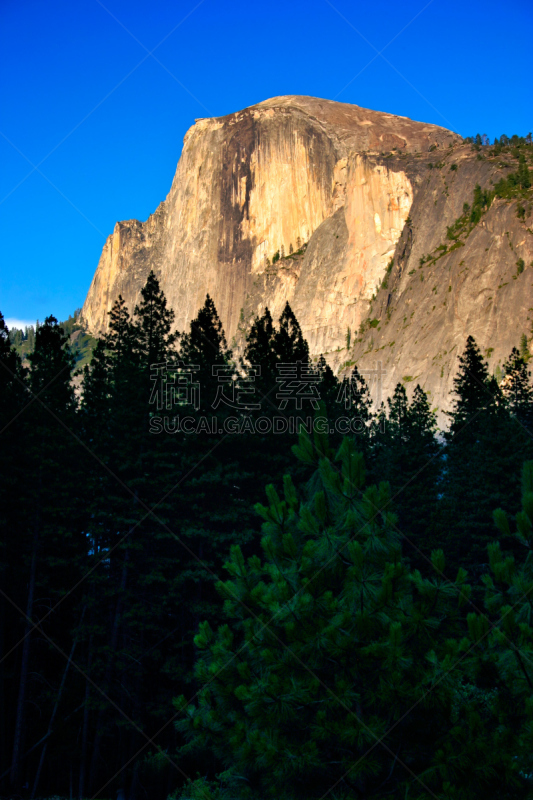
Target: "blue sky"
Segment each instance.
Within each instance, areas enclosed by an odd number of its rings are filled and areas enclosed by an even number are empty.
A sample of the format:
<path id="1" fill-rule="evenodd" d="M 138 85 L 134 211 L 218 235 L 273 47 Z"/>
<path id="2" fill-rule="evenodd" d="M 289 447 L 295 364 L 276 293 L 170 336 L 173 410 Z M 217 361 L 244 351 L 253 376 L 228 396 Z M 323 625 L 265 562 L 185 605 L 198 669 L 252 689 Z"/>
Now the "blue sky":
<path id="1" fill-rule="evenodd" d="M 197 117 L 224 115 L 271 97 L 287 94 L 305 94 L 352 103 L 442 125 L 465 136 L 477 133 L 524 135 L 533 128 L 531 64 L 533 5 L 529 0 L 475 4 L 447 0 L 357 3 L 340 0 L 250 1 L 86 0 L 2 0 L 0 7 L 0 217 L 1 232 L 0 309 L 6 318 L 30 322 L 52 313 L 62 319 L 82 305 L 105 241 L 118 219 L 145 219 L 167 195 L 181 151 L 183 136 Z"/>

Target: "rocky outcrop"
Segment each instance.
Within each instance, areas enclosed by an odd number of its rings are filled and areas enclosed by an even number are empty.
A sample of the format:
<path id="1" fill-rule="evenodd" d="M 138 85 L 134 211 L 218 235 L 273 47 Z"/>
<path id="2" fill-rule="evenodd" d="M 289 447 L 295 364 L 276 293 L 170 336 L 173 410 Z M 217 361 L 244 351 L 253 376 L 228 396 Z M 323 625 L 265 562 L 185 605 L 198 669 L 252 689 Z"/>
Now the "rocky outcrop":
<path id="1" fill-rule="evenodd" d="M 493 372 L 497 372 L 523 334 L 531 339 L 533 312 L 533 220 L 531 213 L 522 220 L 517 215 L 518 201 L 496 199 L 468 235 L 461 235 L 456 243 L 447 236 L 447 229 L 462 215 L 464 202 L 472 203 L 474 185 L 491 188 L 508 171 L 498 160 L 479 160 L 467 145 L 438 158 L 439 168 L 428 171 L 426 163 L 413 178 L 415 190 L 409 219 L 396 248 L 394 266 L 370 306 L 368 318 L 379 322 L 375 328 L 367 327 L 349 352 L 341 351 L 334 356 L 339 369 L 347 359 L 369 369 L 379 360 L 386 373 L 385 388 L 389 394 L 398 381 L 413 386 L 420 382 L 440 412 L 447 408 L 459 357 L 469 334 L 474 336 Z"/>
<path id="2" fill-rule="evenodd" d="M 462 248 L 441 257 L 432 268 L 418 272 L 419 259 L 446 240 L 446 228 L 460 215 L 463 203 L 471 200 L 473 185 L 496 179 L 499 167 L 478 159 L 456 134 L 442 128 L 345 104 L 305 97 L 279 97 L 222 118 L 198 120 L 185 136 L 183 151 L 169 195 L 147 222 L 119 222 L 107 241 L 81 314 L 91 333 L 106 330 L 110 308 L 120 293 L 133 309 L 150 268 L 155 271 L 176 314 L 176 329 L 185 331 L 209 292 L 215 301 L 229 340 L 238 344 L 252 317 L 268 305 L 275 317 L 289 299 L 316 357 L 323 352 L 340 372 L 356 361 L 364 366 L 381 360 L 387 372 L 385 390 L 399 380 L 421 382 L 431 393 L 437 407 L 445 403 L 456 358 L 469 332 L 474 334 L 495 362 L 503 358 L 527 324 L 531 279 L 528 269 L 513 282 L 511 275 L 518 257 L 531 261 L 531 237 L 510 204 L 496 203 Z"/>

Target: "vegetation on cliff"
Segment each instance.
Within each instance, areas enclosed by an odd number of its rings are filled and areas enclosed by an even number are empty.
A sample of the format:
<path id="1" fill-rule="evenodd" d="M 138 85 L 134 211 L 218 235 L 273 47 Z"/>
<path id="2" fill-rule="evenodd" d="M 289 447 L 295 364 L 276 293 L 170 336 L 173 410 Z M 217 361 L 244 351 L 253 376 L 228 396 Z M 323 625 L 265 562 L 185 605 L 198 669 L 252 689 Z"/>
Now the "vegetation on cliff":
<path id="1" fill-rule="evenodd" d="M 495 198 L 506 200 L 518 199 L 528 203 L 527 216 L 531 213 L 533 202 L 532 180 L 527 158 L 533 159 L 531 153 L 531 140 L 516 137 L 517 141 L 512 147 L 495 146 L 488 154 L 489 158 L 506 152 L 517 164 L 516 171 L 508 173 L 503 177 L 491 188 L 482 189 L 478 183 L 474 189 L 472 203 L 464 202 L 462 215 L 456 219 L 454 223 L 447 227 L 447 238 L 452 244 L 442 243 L 432 252 L 421 257 L 419 262 L 421 267 L 425 264 L 431 264 L 453 250 L 464 245 L 466 239 L 489 209 Z M 526 215 L 526 208 L 520 202 L 517 207 L 517 215 L 520 219 L 524 219 Z M 510 163 L 501 166 L 511 167 Z"/>

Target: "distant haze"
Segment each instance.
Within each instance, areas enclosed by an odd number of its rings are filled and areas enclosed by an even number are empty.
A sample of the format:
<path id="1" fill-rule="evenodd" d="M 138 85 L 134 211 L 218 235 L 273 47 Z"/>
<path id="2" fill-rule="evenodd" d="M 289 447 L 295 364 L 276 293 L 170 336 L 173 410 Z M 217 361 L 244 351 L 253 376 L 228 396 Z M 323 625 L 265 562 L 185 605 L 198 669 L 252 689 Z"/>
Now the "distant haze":
<path id="1" fill-rule="evenodd" d="M 35 326 L 36 322 L 35 320 L 29 321 L 31 320 L 23 320 L 15 318 L 6 318 L 5 321 L 6 324 L 9 329 L 17 328 L 18 329 L 24 330 L 26 327 Z"/>

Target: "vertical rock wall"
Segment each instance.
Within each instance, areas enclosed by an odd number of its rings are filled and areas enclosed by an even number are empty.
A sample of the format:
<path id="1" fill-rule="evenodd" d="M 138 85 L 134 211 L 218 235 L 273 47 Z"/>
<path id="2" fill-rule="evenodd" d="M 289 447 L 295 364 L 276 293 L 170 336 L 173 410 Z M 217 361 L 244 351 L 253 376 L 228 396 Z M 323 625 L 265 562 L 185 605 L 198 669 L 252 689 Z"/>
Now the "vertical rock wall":
<path id="1" fill-rule="evenodd" d="M 371 176 L 357 151 L 392 145 L 409 152 L 456 139 L 449 131 L 349 105 L 300 97 L 284 97 L 268 101 L 224 118 L 198 120 L 185 137 L 183 151 L 168 198 L 144 224 L 135 220 L 119 223 L 107 242 L 82 311 L 91 331 L 105 331 L 111 306 L 120 293 L 132 309 L 148 272 L 153 268 L 159 276 L 171 306 L 176 310 L 177 329 L 184 329 L 200 307 L 208 291 L 212 295 L 230 338 L 236 333 L 241 310 L 253 292 L 254 278 L 264 274 L 275 253 L 298 249 L 298 243 L 308 243 L 317 229 L 339 209 L 345 207 L 349 238 L 344 261 L 331 266 L 327 304 L 322 315 L 327 320 L 341 308 L 353 305 L 355 296 L 372 294 L 386 262 L 386 254 L 398 237 L 407 202 L 412 195 L 405 178 L 398 177 L 398 187 L 392 186 L 387 169 L 376 167 Z M 299 274 L 299 282 L 307 283 L 307 269 Z M 357 317 L 343 312 L 342 324 Z M 315 318 L 318 309 L 308 309 Z"/>
<path id="2" fill-rule="evenodd" d="M 380 359 L 387 368 L 388 392 L 399 379 L 408 385 L 422 382 L 439 408 L 447 404 L 457 357 L 469 332 L 478 337 L 489 358 L 500 364 L 522 332 L 530 329 L 533 297 L 529 270 L 517 277 L 516 262 L 520 256 L 528 265 L 533 257 L 531 222 L 519 221 L 511 203 L 496 204 L 460 251 L 447 253 L 429 270 L 419 272 L 419 259 L 446 241 L 446 228 L 460 215 L 464 201 L 471 202 L 474 184 L 488 186 L 500 178 L 501 168 L 478 160 L 456 135 L 442 128 L 331 101 L 292 96 L 276 98 L 223 118 L 198 120 L 185 137 L 183 150 L 168 197 L 144 224 L 135 220 L 118 223 L 105 245 L 81 314 L 92 333 L 106 331 L 109 311 L 120 293 L 132 311 L 151 268 L 158 275 L 181 332 L 186 329 L 209 293 L 213 297 L 230 342 L 238 344 L 252 317 L 268 306 L 275 318 L 289 299 L 315 356 L 323 353 L 340 372 L 354 363 L 371 366 Z M 279 251 L 286 256 L 273 264 L 273 255 Z M 290 255 L 303 242 L 302 252 Z M 394 256 L 392 273 L 386 268 Z"/>

